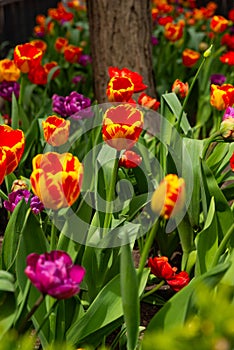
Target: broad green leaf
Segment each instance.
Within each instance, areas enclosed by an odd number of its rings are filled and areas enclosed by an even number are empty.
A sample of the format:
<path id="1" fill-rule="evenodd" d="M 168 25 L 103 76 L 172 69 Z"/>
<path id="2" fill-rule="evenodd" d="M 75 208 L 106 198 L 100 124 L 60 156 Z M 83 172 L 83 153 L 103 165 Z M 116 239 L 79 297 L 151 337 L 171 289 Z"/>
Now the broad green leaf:
<path id="1" fill-rule="evenodd" d="M 0 340 L 4 334 L 10 329 L 13 323 L 15 315 L 16 309 L 16 302 L 14 293 L 15 289 L 14 282 L 14 276 L 9 273 L 5 271 L 0 271 L 0 306 L 1 304 L 0 311 Z"/>
<path id="2" fill-rule="evenodd" d="M 202 154 L 203 147 L 204 145 L 203 140 L 199 140 L 184 138 L 183 140 L 185 148 L 186 154 L 184 153 L 183 169 L 182 176 L 185 179 L 187 196 L 191 194 L 191 197 L 188 208 L 188 213 L 189 217 L 192 227 L 199 226 L 199 219 L 201 207 L 201 181 L 200 158 Z M 185 159 L 188 155 L 191 159 Z M 192 183 L 190 182 L 192 178 Z"/>
<path id="3" fill-rule="evenodd" d="M 218 231 L 217 222 L 215 214 L 215 205 L 214 198 L 212 198 L 204 227 L 202 231 L 198 234 L 195 240 L 197 251 L 196 271 L 196 275 L 200 275 L 208 271 L 212 264 L 213 259 L 214 255 L 217 250 L 218 246 Z"/>
<path id="4" fill-rule="evenodd" d="M 114 279 L 109 282 L 100 292 L 95 299 L 88 309 L 84 316 L 80 318 L 76 323 L 75 321 L 69 330 L 68 330 L 67 334 L 66 339 L 74 345 L 80 344 L 86 338 L 111 323 L 115 321 L 123 315 L 122 303 L 120 289 L 120 277 L 118 274 Z"/>
<path id="5" fill-rule="evenodd" d="M 229 229 L 229 228 L 233 223 L 234 216 L 226 199 L 218 185 L 216 180 L 213 174 L 204 160 L 203 160 L 201 164 L 202 164 L 202 169 L 203 181 L 206 185 L 206 197 L 208 202 L 210 202 L 212 196 L 214 198 L 216 210 L 216 215 L 218 220 L 219 232 L 219 237 L 222 238 Z M 232 239 L 230 243 L 232 247 L 234 245 L 234 241 Z"/>
<path id="6" fill-rule="evenodd" d="M 13 129 L 18 129 L 19 127 L 19 112 L 18 103 L 14 93 L 12 95 L 12 100 L 11 115 L 12 123 L 11 125 Z"/>
<path id="7" fill-rule="evenodd" d="M 215 287 L 220 281 L 224 274 L 230 266 L 230 263 L 225 263 L 219 265 L 202 275 L 198 277 L 191 280 L 189 284 L 176 294 L 169 300 L 165 304 L 159 311 L 152 319 L 149 324 L 146 332 L 149 332 L 159 330 L 159 329 L 167 331 L 173 328 L 173 327 L 182 326 L 187 319 L 191 314 L 193 310 L 194 305 L 192 299 L 195 292 L 196 294 L 196 289 L 205 284 L 211 287 Z"/>
<path id="8" fill-rule="evenodd" d="M 139 332 L 140 312 L 140 308 L 138 292 L 138 280 L 132 257 L 131 246 L 129 244 L 121 246 L 120 263 L 120 275 L 121 291 L 122 303 L 127 334 L 127 350 L 135 350 L 138 340 Z"/>
<path id="9" fill-rule="evenodd" d="M 31 253 L 37 253 L 42 254 L 49 250 L 49 246 L 47 241 L 42 230 L 39 222 L 36 216 L 31 212 L 30 213 L 22 231 L 20 242 L 19 249 L 16 260 L 16 276 L 19 287 L 22 293 L 26 287 L 27 283 L 27 278 L 24 272 L 26 265 L 26 260 L 27 256 Z M 34 327 L 37 329 L 40 325 L 47 311 L 44 303 L 42 303 L 34 315 L 32 319 L 33 319 Z M 30 291 L 28 298 L 28 310 L 31 309 L 38 298 L 40 294 L 37 289 L 33 286 L 31 286 Z M 49 339 L 49 328 L 47 322 L 40 333 L 40 339 L 44 347 L 48 343 Z"/>

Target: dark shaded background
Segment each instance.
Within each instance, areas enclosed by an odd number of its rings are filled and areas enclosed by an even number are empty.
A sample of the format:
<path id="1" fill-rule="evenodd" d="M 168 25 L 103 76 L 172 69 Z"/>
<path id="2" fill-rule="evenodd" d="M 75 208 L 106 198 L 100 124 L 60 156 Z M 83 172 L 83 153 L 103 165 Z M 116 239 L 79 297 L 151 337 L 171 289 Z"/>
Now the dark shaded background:
<path id="1" fill-rule="evenodd" d="M 3 46 L 2 43 L 7 41 L 9 44 L 5 48 L 5 49 L 1 47 L 0 58 L 3 58 L 6 51 L 8 47 L 13 47 L 18 44 L 26 42 L 32 34 L 33 28 L 36 24 L 35 19 L 38 14 L 43 14 L 47 15 L 48 8 L 57 6 L 58 0 L 0 0 L 0 45 Z"/>

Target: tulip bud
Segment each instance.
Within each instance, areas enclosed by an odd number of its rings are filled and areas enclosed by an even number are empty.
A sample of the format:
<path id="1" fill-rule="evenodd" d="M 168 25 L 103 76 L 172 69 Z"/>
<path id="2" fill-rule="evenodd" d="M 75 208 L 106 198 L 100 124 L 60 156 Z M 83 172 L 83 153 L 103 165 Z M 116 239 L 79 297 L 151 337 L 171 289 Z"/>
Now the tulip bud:
<path id="1" fill-rule="evenodd" d="M 176 174 L 168 174 L 161 182 L 158 187 L 153 194 L 151 201 L 151 207 L 152 211 L 164 218 L 168 219 L 171 217 L 175 217 L 182 209 L 184 205 L 185 201 L 185 183 L 183 178 L 179 178 Z"/>
<path id="2" fill-rule="evenodd" d="M 15 180 L 14 180 L 11 188 L 11 192 L 13 192 L 21 189 L 22 190 L 28 189 L 28 185 L 27 185 L 26 181 L 19 179 Z"/>

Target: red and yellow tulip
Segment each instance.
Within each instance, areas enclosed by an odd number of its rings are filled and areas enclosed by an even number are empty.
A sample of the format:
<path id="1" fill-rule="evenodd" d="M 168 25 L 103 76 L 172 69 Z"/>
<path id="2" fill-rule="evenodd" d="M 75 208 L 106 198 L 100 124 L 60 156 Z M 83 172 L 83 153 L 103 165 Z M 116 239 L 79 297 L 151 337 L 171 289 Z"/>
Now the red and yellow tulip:
<path id="1" fill-rule="evenodd" d="M 30 179 L 34 194 L 37 195 L 45 207 L 55 210 L 70 206 L 76 201 L 79 196 L 83 178 L 83 166 L 78 159 L 78 158 L 69 153 L 60 154 L 55 152 L 49 152 L 44 154 L 40 154 L 33 158 L 33 170 Z"/>
<path id="2" fill-rule="evenodd" d="M 172 23 L 171 24 L 170 22 L 165 25 L 164 35 L 166 39 L 172 42 L 178 41 L 178 40 L 182 38 L 184 29 L 184 22 Z"/>
<path id="3" fill-rule="evenodd" d="M 210 25 L 211 30 L 216 33 L 221 33 L 225 31 L 227 29 L 229 21 L 224 17 L 220 15 L 214 15 L 211 20 Z"/>
<path id="4" fill-rule="evenodd" d="M 80 47 L 73 45 L 72 46 L 71 44 L 64 47 L 64 56 L 65 60 L 69 62 L 70 63 L 77 63 L 83 51 L 84 50 Z"/>
<path id="5" fill-rule="evenodd" d="M 112 77 L 109 82 L 107 88 L 106 93 L 110 102 L 129 102 L 134 92 L 134 85 L 132 81 L 129 77 L 125 76 L 115 76 L 117 77 Z"/>
<path id="6" fill-rule="evenodd" d="M 47 142 L 53 146 L 60 146 L 66 143 L 68 139 L 69 135 L 70 127 L 70 121 L 63 118 L 61 118 L 55 115 L 54 115 L 47 117 L 45 121 L 42 121 L 43 130 L 45 139 Z"/>
<path id="7" fill-rule="evenodd" d="M 183 99 L 184 98 L 187 96 L 189 88 L 189 86 L 187 82 L 185 83 L 184 84 L 181 80 L 177 79 L 176 79 L 173 84 L 172 87 L 172 92 L 173 92 L 181 98 Z"/>
<path id="8" fill-rule="evenodd" d="M 210 99 L 210 104 L 218 110 L 223 110 L 230 106 L 234 105 L 234 86 L 230 84 L 224 84 L 220 86 L 220 85 L 211 84 Z"/>
<path id="9" fill-rule="evenodd" d="M 166 219 L 174 217 L 183 209 L 185 201 L 185 182 L 183 178 L 179 178 L 176 174 L 168 174 L 161 182 L 158 187 L 154 192 L 151 201 L 151 207 L 153 212 Z"/>
<path id="10" fill-rule="evenodd" d="M 12 173 L 17 167 L 23 154 L 25 145 L 25 138 L 24 133 L 20 129 L 14 130 L 10 126 L 6 125 L 0 125 L 0 143 L 1 157 L 0 164 L 1 162 L 1 167 L 0 184 L 3 180 L 5 175 Z"/>
<path id="11" fill-rule="evenodd" d="M 139 138 L 143 125 L 143 113 L 138 109 L 134 107 L 129 104 L 123 104 L 118 106 L 109 108 L 104 114 L 102 132 L 103 138 L 106 143 L 110 146 L 118 150 L 128 149 L 132 148 Z"/>
<path id="12" fill-rule="evenodd" d="M 14 61 L 16 65 L 20 70 L 23 73 L 27 73 L 31 70 L 40 65 L 42 59 L 43 53 L 40 49 L 37 48 L 33 45 L 29 43 L 24 43 L 26 44 L 17 45 L 14 50 Z"/>
<path id="13" fill-rule="evenodd" d="M 182 52 L 182 59 L 183 65 L 190 68 L 194 66 L 196 64 L 200 57 L 200 53 L 194 50 L 187 48 Z"/>

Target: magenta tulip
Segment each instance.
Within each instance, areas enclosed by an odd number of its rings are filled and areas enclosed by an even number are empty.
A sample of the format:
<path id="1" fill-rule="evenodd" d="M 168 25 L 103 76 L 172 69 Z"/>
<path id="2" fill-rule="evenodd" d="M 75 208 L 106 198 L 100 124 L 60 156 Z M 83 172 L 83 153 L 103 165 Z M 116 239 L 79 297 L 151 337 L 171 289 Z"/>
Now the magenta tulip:
<path id="1" fill-rule="evenodd" d="M 27 256 L 27 266 L 25 272 L 27 276 L 35 287 L 43 294 L 46 295 L 47 294 L 57 299 L 66 299 L 71 297 L 78 293 L 80 289 L 79 286 L 85 274 L 85 269 L 82 267 L 77 265 L 73 265 L 72 259 L 68 254 L 63 251 L 56 250 L 48 253 L 41 254 L 33 253 Z"/>

